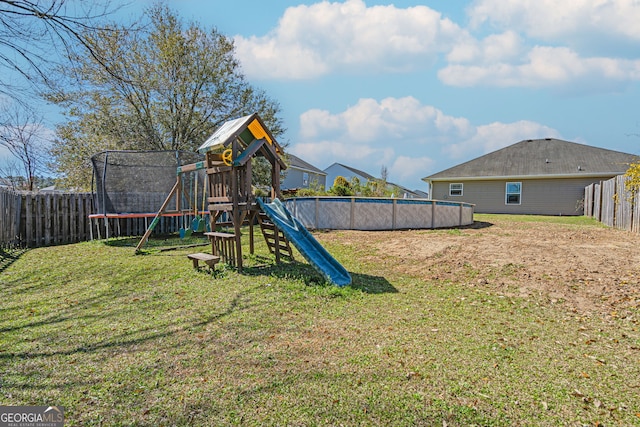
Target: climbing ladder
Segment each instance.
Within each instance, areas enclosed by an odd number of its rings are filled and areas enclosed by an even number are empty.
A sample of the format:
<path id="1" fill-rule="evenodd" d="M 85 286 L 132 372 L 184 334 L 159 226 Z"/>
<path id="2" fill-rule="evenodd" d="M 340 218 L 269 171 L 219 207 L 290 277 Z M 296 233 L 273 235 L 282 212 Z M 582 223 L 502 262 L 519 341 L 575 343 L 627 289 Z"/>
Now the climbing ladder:
<path id="1" fill-rule="evenodd" d="M 278 263 L 279 261 L 279 256 L 282 255 L 286 256 L 292 260 L 294 259 L 290 243 L 283 233 L 269 218 L 263 211 L 260 211 L 257 218 L 267 245 L 271 253 L 275 255 Z"/>

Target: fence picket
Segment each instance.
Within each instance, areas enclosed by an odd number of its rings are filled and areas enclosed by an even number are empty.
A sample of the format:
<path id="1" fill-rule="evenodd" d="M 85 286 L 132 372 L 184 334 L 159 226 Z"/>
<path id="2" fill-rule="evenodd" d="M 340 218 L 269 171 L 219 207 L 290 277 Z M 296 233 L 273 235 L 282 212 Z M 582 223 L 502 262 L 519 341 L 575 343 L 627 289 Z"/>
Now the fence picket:
<path id="1" fill-rule="evenodd" d="M 590 212 L 592 217 L 608 226 L 635 232 L 640 233 L 640 194 L 637 193 L 633 194 L 626 189 L 626 178 L 623 174 L 609 180 L 596 184 L 592 190 L 590 186 L 585 187 L 585 203 L 589 200 L 590 208 L 585 207 L 585 212 Z M 589 196 L 592 191 L 593 197 Z"/>

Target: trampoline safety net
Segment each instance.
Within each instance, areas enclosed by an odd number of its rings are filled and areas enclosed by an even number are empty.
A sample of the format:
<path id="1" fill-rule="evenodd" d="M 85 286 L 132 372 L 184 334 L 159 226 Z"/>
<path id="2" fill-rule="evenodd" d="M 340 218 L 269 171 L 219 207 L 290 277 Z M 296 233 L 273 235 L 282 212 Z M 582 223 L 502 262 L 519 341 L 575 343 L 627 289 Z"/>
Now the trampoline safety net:
<path id="1" fill-rule="evenodd" d="M 104 151 L 92 156 L 96 199 L 96 213 L 102 214 L 125 213 L 147 213 L 156 212 L 166 199 L 176 182 L 177 167 L 204 160 L 204 156 L 199 153 L 175 150 L 166 151 Z M 171 200 L 169 206 L 175 206 L 175 200 Z"/>

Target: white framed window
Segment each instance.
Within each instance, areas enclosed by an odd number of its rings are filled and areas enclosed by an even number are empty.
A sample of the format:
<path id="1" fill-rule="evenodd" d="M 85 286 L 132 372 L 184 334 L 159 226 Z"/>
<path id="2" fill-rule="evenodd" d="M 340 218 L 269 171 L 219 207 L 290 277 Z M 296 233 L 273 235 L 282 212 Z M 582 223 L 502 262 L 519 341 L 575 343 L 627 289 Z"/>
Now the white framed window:
<path id="1" fill-rule="evenodd" d="M 303 187 L 308 187 L 309 185 L 309 174 L 307 172 L 303 172 L 303 184 L 302 182 Z"/>
<path id="2" fill-rule="evenodd" d="M 450 183 L 449 188 L 449 195 L 452 196 L 462 196 L 463 194 L 463 183 Z"/>
<path id="3" fill-rule="evenodd" d="M 521 205 L 522 186 L 522 182 L 506 182 L 505 200 L 505 204 L 510 205 Z"/>

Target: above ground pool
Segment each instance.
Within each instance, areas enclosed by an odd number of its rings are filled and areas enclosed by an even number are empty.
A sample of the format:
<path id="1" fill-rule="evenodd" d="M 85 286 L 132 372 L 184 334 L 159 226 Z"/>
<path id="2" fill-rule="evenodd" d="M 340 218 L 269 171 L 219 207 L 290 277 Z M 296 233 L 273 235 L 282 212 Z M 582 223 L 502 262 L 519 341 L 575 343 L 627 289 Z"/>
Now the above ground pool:
<path id="1" fill-rule="evenodd" d="M 467 203 L 419 199 L 370 198 L 364 197 L 334 197 L 319 196 L 294 198 L 285 200 L 285 207 L 308 229 L 364 230 L 428 229 L 454 227 L 473 224 L 474 205 Z"/>

